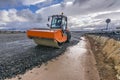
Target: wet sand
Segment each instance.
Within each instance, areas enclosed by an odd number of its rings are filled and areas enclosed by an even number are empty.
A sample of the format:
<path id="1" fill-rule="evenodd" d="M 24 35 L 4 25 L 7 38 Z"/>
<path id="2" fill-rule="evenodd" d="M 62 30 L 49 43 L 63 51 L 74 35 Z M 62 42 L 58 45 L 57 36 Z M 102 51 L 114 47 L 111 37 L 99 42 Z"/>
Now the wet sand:
<path id="1" fill-rule="evenodd" d="M 96 68 L 96 61 L 95 61 L 93 53 L 92 53 L 90 45 L 88 41 L 83 37 L 81 37 L 79 43 L 76 44 L 76 45 L 68 47 L 66 51 L 65 51 L 63 55 L 60 56 L 55 59 L 53 59 L 46 64 L 41 65 L 38 69 L 38 67 L 34 68 L 33 69 L 28 71 L 23 75 L 19 75 L 16 77 L 8 80 L 99 80 L 100 80 L 98 72 Z M 5 79 L 7 80 L 9 79 Z"/>

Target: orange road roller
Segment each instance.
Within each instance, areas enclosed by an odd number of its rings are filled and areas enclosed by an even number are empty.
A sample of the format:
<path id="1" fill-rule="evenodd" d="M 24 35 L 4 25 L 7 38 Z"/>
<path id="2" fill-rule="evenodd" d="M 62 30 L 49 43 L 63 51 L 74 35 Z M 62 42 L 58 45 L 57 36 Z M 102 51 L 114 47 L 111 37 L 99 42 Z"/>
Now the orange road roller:
<path id="1" fill-rule="evenodd" d="M 36 44 L 40 45 L 53 47 L 58 48 L 60 48 L 63 43 L 68 42 L 69 42 L 71 38 L 71 34 L 67 27 L 67 17 L 62 14 L 60 15 L 53 15 L 48 18 L 48 21 L 51 23 L 46 25 L 50 28 L 49 29 L 43 28 L 39 28 L 27 30 L 27 34 L 28 38 L 33 39 Z"/>

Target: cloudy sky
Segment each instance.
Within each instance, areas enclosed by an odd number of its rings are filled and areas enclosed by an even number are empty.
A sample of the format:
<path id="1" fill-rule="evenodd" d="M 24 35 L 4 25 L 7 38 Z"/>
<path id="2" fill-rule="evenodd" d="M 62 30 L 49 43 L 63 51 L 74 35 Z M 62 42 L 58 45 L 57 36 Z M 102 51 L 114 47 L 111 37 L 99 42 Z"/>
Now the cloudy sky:
<path id="1" fill-rule="evenodd" d="M 82 0 L 0 0 L 0 29 L 6 28 L 9 29 L 27 29 L 37 27 L 46 27 L 47 19 L 48 16 L 55 14 L 61 14 L 61 12 L 64 12 L 64 15 L 68 16 L 69 23 L 69 27 L 72 28 L 77 28 L 81 29 L 85 28 L 88 29 L 101 28 L 105 27 L 106 24 L 105 21 L 107 18 L 110 18 L 112 22 L 111 23 L 112 26 L 118 26 L 120 25 L 119 20 L 120 22 L 120 0 Z"/>

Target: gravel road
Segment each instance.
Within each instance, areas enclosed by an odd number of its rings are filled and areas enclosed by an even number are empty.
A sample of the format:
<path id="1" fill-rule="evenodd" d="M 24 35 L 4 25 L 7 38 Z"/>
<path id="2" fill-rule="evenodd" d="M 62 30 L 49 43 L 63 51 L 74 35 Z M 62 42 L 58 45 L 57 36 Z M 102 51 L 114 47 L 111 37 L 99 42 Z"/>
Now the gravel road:
<path id="1" fill-rule="evenodd" d="M 39 66 L 43 63 L 48 63 L 46 62 L 52 59 L 57 57 L 65 51 L 67 47 L 71 46 L 76 45 L 79 41 L 80 36 L 84 34 L 82 33 L 76 32 L 72 32 L 72 39 L 70 43 L 68 43 L 64 44 L 62 48 L 60 49 L 52 48 L 50 47 L 38 46 L 31 40 L 27 38 L 25 33 L 8 34 L 2 34 L 1 32 L 0 37 L 0 80 L 2 80 L 6 78 L 10 78 L 16 76 L 18 74 L 24 74 L 27 70 L 31 70 L 33 68 L 37 66 Z"/>
<path id="2" fill-rule="evenodd" d="M 75 45 L 67 47 L 67 48 L 64 53 L 64 54 L 60 56 L 55 59 L 53 59 L 49 61 L 45 64 L 41 65 L 40 67 L 36 67 L 31 70 L 27 71 L 26 73 L 22 75 L 18 75 L 14 78 L 10 79 L 5 79 L 8 80 L 100 80 L 98 72 L 96 68 L 96 62 L 93 54 L 91 50 L 91 45 L 88 40 L 84 37 L 80 37 L 79 40 L 79 42 Z"/>

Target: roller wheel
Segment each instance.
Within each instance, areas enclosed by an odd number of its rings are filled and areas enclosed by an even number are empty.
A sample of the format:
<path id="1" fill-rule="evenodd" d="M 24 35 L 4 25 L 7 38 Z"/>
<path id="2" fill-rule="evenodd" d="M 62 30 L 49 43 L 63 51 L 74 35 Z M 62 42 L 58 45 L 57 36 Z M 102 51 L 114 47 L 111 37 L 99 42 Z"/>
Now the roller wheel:
<path id="1" fill-rule="evenodd" d="M 67 41 L 65 42 L 70 42 L 71 36 L 71 35 L 70 31 L 67 31 L 65 32 L 67 36 Z"/>

